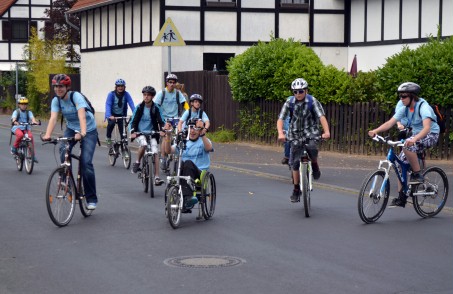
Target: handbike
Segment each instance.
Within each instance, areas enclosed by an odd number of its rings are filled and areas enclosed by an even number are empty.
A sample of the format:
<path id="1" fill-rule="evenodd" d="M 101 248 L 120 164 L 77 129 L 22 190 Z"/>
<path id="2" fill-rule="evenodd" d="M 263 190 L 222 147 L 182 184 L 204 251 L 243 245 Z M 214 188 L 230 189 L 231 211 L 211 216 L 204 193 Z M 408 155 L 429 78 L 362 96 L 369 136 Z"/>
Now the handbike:
<path id="1" fill-rule="evenodd" d="M 75 141 L 74 137 L 62 137 L 60 138 L 54 138 L 47 142 L 42 143 L 45 144 L 54 144 L 56 148 L 57 142 L 63 142 L 65 150 L 64 161 L 60 166 L 53 170 L 48 179 L 46 187 L 46 204 L 48 213 L 53 223 L 57 226 L 62 227 L 67 225 L 71 220 L 75 212 L 76 200 L 77 200 L 81 212 L 84 217 L 88 217 L 92 214 L 92 210 L 87 209 L 87 202 L 84 195 L 83 176 L 83 170 L 79 162 L 76 181 L 74 179 L 71 160 L 74 159 L 80 162 L 80 156 L 82 151 L 80 151 L 79 155 L 75 155 L 70 152 L 70 144 Z"/>
<path id="2" fill-rule="evenodd" d="M 18 171 L 22 171 L 24 163 L 25 161 L 25 167 L 28 174 L 32 173 L 34 166 L 35 159 L 34 148 L 32 143 L 32 139 L 29 136 L 27 132 L 24 132 L 24 136 L 22 138 L 18 148 L 17 149 L 17 154 L 14 154 L 14 157 Z M 22 123 L 22 122 L 18 124 L 21 125 L 26 126 L 26 130 L 30 125 L 40 125 L 41 123 L 36 124 L 32 123 Z"/>
<path id="3" fill-rule="evenodd" d="M 111 166 L 114 166 L 117 158 L 121 155 L 123 162 L 124 167 L 129 170 L 131 163 L 131 152 L 128 146 L 128 143 L 126 127 L 128 123 L 128 117 L 115 117 L 115 127 L 114 133 L 115 133 L 111 148 L 109 148 L 108 153 L 109 162 Z M 121 131 L 122 136 L 118 136 L 120 131 L 118 125 L 118 120 L 123 120 L 123 127 Z"/>
<path id="4" fill-rule="evenodd" d="M 194 191 L 198 201 L 198 212 L 197 220 L 201 220 L 203 218 L 207 220 L 213 217 L 215 209 L 216 199 L 216 185 L 214 176 L 208 171 L 202 171 L 200 178 L 195 180 L 188 176 L 181 176 L 182 154 L 186 146 L 188 133 L 182 132 L 177 135 L 176 139 L 177 145 L 179 149 L 177 171 L 175 176 L 167 176 L 167 187 L 165 193 L 165 213 L 173 230 L 179 227 L 181 219 L 181 213 L 191 210 L 194 205 L 188 204 L 185 198 L 188 196 L 192 197 L 192 195 L 184 196 L 181 181 L 183 178 L 191 188 L 192 191 Z"/>
<path id="5" fill-rule="evenodd" d="M 398 180 L 401 184 L 403 193 L 407 196 L 412 198 L 412 203 L 417 214 L 424 218 L 432 217 L 438 214 L 443 208 L 446 202 L 448 195 L 449 184 L 445 172 L 439 167 L 434 166 L 424 169 L 424 158 L 423 154 L 418 154 L 421 168 L 423 169 L 424 182 L 419 184 L 408 184 L 408 172 L 411 173 L 410 164 L 402 161 L 393 149 L 404 146 L 404 140 L 400 141 L 392 141 L 377 135 L 372 140 L 385 143 L 390 146 L 386 160 L 380 160 L 379 165 L 377 170 L 372 172 L 365 178 L 360 191 L 358 201 L 358 209 L 359 215 L 363 222 L 368 224 L 377 221 L 382 215 L 385 209 L 389 199 L 390 189 L 390 182 L 389 173 L 393 167 Z"/>
<path id="6" fill-rule="evenodd" d="M 313 179 L 312 164 L 310 156 L 307 150 L 307 146 L 311 140 L 316 140 L 314 139 L 307 139 L 303 140 L 299 139 L 294 139 L 289 142 L 293 145 L 292 148 L 302 148 L 302 155 L 300 159 L 299 174 L 299 183 L 304 205 L 304 212 L 306 217 L 309 217 L 311 212 L 311 191 L 313 191 Z"/>

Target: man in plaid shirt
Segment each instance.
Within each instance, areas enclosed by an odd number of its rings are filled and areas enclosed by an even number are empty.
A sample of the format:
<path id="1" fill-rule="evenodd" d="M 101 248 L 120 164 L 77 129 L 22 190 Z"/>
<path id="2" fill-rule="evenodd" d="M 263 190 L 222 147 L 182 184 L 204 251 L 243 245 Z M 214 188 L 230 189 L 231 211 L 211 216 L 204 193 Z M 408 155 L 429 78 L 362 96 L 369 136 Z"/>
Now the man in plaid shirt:
<path id="1" fill-rule="evenodd" d="M 321 174 L 317 160 L 318 154 L 318 142 L 320 138 L 326 139 L 330 138 L 329 126 L 322 106 L 318 100 L 312 96 L 308 94 L 308 84 L 303 78 L 298 78 L 292 82 L 291 87 L 295 98 L 290 97 L 283 106 L 277 122 L 278 140 L 282 142 L 287 141 L 291 142 L 291 149 L 289 163 L 292 169 L 292 176 L 294 187 L 293 193 L 290 198 L 291 202 L 298 202 L 301 194 L 300 187 L 300 178 L 299 173 L 300 159 L 302 155 L 302 150 L 301 145 L 304 141 L 309 140 L 307 150 L 312 162 L 313 174 L 314 179 L 319 179 Z M 290 125 L 285 137 L 283 130 L 284 120 L 289 115 L 290 117 Z M 322 134 L 318 124 L 321 123 L 323 132 Z"/>

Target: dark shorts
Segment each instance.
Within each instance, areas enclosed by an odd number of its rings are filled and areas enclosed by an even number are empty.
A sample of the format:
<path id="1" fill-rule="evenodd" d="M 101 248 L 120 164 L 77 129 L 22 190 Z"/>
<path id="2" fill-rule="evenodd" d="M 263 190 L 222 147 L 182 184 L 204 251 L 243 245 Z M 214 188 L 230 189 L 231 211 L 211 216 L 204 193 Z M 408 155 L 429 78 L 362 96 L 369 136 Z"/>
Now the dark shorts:
<path id="1" fill-rule="evenodd" d="M 299 142 L 298 141 L 294 141 L 292 142 L 291 143 L 291 149 L 290 153 L 289 164 L 292 168 L 292 170 L 299 170 L 300 162 L 300 158 L 302 157 L 303 153 L 303 149 Z M 318 140 L 310 140 L 309 144 L 306 147 L 307 152 L 311 159 L 315 161 L 317 160 L 318 154 Z"/>

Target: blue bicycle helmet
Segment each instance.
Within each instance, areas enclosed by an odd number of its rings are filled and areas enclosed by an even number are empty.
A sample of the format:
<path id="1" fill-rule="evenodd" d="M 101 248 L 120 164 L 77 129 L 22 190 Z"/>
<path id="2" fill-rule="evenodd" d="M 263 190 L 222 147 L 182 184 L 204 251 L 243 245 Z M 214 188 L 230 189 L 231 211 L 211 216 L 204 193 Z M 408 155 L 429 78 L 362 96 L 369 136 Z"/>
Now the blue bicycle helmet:
<path id="1" fill-rule="evenodd" d="M 115 83 L 116 86 L 126 86 L 126 84 L 125 80 L 124 80 L 120 78 L 121 79 L 117 79 Z"/>

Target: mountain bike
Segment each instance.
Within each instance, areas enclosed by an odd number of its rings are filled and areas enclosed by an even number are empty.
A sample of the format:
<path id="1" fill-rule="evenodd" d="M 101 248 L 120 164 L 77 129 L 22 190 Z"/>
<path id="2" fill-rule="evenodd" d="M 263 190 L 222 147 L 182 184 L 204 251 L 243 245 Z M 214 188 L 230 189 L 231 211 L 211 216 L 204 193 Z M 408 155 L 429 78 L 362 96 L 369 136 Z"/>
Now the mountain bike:
<path id="1" fill-rule="evenodd" d="M 392 141 L 377 135 L 372 139 L 378 142 L 386 143 L 390 146 L 386 160 L 380 160 L 378 169 L 372 172 L 365 178 L 360 191 L 358 201 L 358 209 L 359 215 L 363 222 L 368 224 L 377 221 L 382 215 L 388 203 L 390 191 L 390 183 L 389 174 L 391 169 L 394 170 L 398 180 L 401 184 L 403 193 L 412 199 L 413 206 L 417 214 L 423 218 L 428 218 L 437 215 L 443 208 L 446 202 L 448 195 L 449 184 L 445 172 L 439 167 L 435 166 L 424 168 L 424 158 L 423 154 L 418 154 L 421 168 L 423 169 L 424 182 L 419 184 L 408 184 L 408 175 L 411 171 L 410 164 L 401 160 L 394 149 L 404 146 L 404 140 L 398 141 Z"/>
<path id="2" fill-rule="evenodd" d="M 213 174 L 208 171 L 203 170 L 199 179 L 193 179 L 189 176 L 181 176 L 182 156 L 183 152 L 185 149 L 188 138 L 188 131 L 184 132 L 180 132 L 176 137 L 177 145 L 179 149 L 177 169 L 176 175 L 172 176 L 167 176 L 167 187 L 165 193 L 165 214 L 172 228 L 175 229 L 179 227 L 181 219 L 181 213 L 187 212 L 195 206 L 187 203 L 187 196 L 196 196 L 198 201 L 198 215 L 195 219 L 200 220 L 203 218 L 207 220 L 213 217 L 215 211 L 216 199 L 216 183 Z M 195 194 L 191 195 L 183 195 L 183 190 L 181 180 L 185 180 Z"/>
<path id="3" fill-rule="evenodd" d="M 155 159 L 158 155 L 158 153 L 153 152 L 151 145 L 151 140 L 154 135 L 159 132 L 151 131 L 151 133 L 145 133 L 137 132 L 137 137 L 141 135 L 145 136 L 147 144 L 145 149 L 145 153 L 142 159 L 141 167 L 137 174 L 139 179 L 142 181 L 145 194 L 146 193 L 150 192 L 150 197 L 154 199 L 154 189 L 155 167 Z"/>
<path id="4" fill-rule="evenodd" d="M 56 146 L 58 142 L 62 142 L 65 148 L 64 161 L 61 165 L 53 170 L 48 179 L 46 187 L 46 204 L 48 213 L 50 218 L 55 225 L 61 227 L 68 225 L 74 214 L 77 201 L 81 212 L 84 217 L 88 217 L 92 214 L 93 210 L 87 209 L 87 202 L 84 196 L 83 178 L 83 170 L 79 162 L 76 181 L 75 181 L 72 170 L 72 159 L 80 161 L 81 150 L 79 155 L 72 154 L 69 147 L 71 143 L 75 141 L 74 137 L 61 137 L 59 138 L 53 138 L 49 141 L 44 142 L 43 145 L 48 144 L 52 144 Z"/>
<path id="5" fill-rule="evenodd" d="M 178 162 L 178 154 L 167 154 L 163 159 L 165 163 L 165 169 L 163 169 L 164 173 L 168 176 L 172 175 L 172 176 L 176 175 Z M 171 124 L 173 128 L 172 128 L 171 132 L 169 132 L 166 134 L 171 136 L 171 143 L 172 147 L 176 143 L 177 131 L 177 127 L 179 122 L 179 118 L 175 117 L 171 118 L 168 118 L 166 122 Z"/>
<path id="6" fill-rule="evenodd" d="M 311 191 L 313 191 L 313 179 L 312 164 L 310 156 L 307 150 L 307 146 L 310 142 L 310 141 L 315 139 L 296 139 L 289 141 L 292 146 L 292 148 L 298 148 L 302 148 L 302 155 L 300 159 L 299 173 L 300 187 L 301 194 L 303 199 L 304 207 L 304 212 L 306 217 L 309 217 L 311 213 Z M 298 201 L 300 203 L 300 197 Z M 293 146 L 298 146 L 294 147 Z"/>
<path id="7" fill-rule="evenodd" d="M 15 160 L 18 171 L 22 171 L 25 162 L 25 167 L 27 174 L 31 174 L 33 170 L 35 161 L 34 158 L 34 149 L 32 140 L 26 131 L 23 136 L 17 149 L 17 153 L 13 155 Z M 38 124 L 30 123 L 22 123 L 22 122 L 18 124 L 21 125 L 26 126 L 26 129 L 28 129 L 28 126 L 35 125 L 40 125 L 41 123 L 40 121 Z"/>
<path id="8" fill-rule="evenodd" d="M 128 146 L 128 143 L 126 127 L 128 123 L 128 117 L 115 117 L 115 121 L 114 136 L 112 143 L 112 147 L 108 151 L 108 155 L 110 166 L 114 166 L 118 157 L 121 155 L 123 162 L 124 167 L 129 170 L 131 163 L 131 152 Z M 119 135 L 120 130 L 118 126 L 118 120 L 123 120 L 123 127 L 121 131 L 122 135 L 122 139 Z"/>

